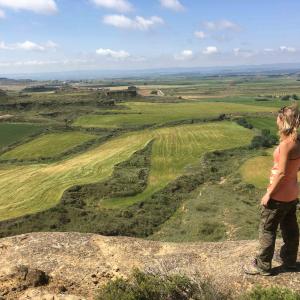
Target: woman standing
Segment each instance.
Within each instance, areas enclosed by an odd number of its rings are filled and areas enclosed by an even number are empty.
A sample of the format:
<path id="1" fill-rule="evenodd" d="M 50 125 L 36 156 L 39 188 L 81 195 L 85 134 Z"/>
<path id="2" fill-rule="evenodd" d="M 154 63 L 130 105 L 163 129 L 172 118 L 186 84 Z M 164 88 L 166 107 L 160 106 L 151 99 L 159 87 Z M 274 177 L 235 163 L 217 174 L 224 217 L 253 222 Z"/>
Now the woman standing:
<path id="1" fill-rule="evenodd" d="M 297 174 L 300 167 L 300 138 L 297 132 L 300 122 L 300 114 L 298 106 L 294 105 L 284 107 L 278 111 L 277 124 L 279 130 L 280 142 L 273 154 L 274 162 L 270 177 L 270 182 L 266 193 L 261 200 L 261 218 L 259 232 L 259 242 L 260 246 L 256 258 L 248 266 L 244 266 L 245 273 L 253 275 L 271 275 L 272 260 L 275 248 L 276 233 L 279 225 L 281 230 L 284 243 L 280 251 L 280 259 L 284 268 L 292 270 L 296 268 L 296 264 L 299 242 L 299 230 L 296 213 L 298 200 L 299 190 L 297 179 Z"/>

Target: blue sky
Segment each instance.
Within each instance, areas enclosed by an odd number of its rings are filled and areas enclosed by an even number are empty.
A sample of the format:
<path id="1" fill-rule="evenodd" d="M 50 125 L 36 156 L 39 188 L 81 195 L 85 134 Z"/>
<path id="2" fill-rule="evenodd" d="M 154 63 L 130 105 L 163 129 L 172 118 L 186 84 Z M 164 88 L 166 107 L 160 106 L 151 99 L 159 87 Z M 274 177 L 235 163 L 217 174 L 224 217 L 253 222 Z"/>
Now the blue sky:
<path id="1" fill-rule="evenodd" d="M 299 16 L 300 6 L 299 0 L 170 0 L 12 0 L 0 0 L 0 73 L 12 73 L 81 70 L 136 69 L 179 67 L 199 67 L 253 64 L 286 63 L 300 62 L 300 20 Z"/>

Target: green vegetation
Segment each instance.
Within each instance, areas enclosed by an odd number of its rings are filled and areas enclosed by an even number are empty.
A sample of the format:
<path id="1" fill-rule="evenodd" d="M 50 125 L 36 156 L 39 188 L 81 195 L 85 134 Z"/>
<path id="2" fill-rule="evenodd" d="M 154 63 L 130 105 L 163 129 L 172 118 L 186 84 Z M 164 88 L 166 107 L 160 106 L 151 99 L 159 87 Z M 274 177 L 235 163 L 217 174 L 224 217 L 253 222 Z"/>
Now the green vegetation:
<path id="1" fill-rule="evenodd" d="M 114 199 L 107 199 L 102 202 L 102 206 L 107 208 L 124 207 L 142 201 L 185 172 L 185 169 L 198 162 L 203 154 L 210 151 L 219 150 L 242 146 L 249 144 L 253 136 L 252 132 L 228 121 L 220 122 L 169 127 L 158 129 L 153 131 L 154 142 L 151 160 L 151 169 L 147 187 L 145 191 L 133 197 Z"/>
<path id="2" fill-rule="evenodd" d="M 300 300 L 300 295 L 299 293 L 283 287 L 277 286 L 268 287 L 256 286 L 246 293 L 242 292 L 235 296 L 230 292 L 225 293 L 219 290 L 217 286 L 207 279 L 205 280 L 199 278 L 193 280 L 186 276 L 175 274 L 171 275 L 149 272 L 145 272 L 135 269 L 128 279 L 118 278 L 110 281 L 99 289 L 98 293 L 97 300 L 167 300 L 218 300 L 231 300 L 235 299 L 246 300 Z"/>
<path id="3" fill-rule="evenodd" d="M 153 238 L 163 240 L 219 240 L 237 238 L 253 237 L 257 234 L 258 214 L 256 214 L 257 192 L 252 185 L 245 184 L 238 177 L 236 172 L 243 160 L 255 153 L 246 147 L 223 151 L 215 151 L 205 154 L 198 164 L 189 169 L 188 173 L 171 182 L 164 188 L 150 195 L 142 201 L 125 208 L 113 209 L 102 209 L 101 202 L 97 199 L 117 195 L 121 198 L 128 193 L 134 194 L 144 189 L 149 167 L 150 143 L 145 149 L 135 152 L 128 161 L 120 164 L 116 167 L 111 177 L 106 181 L 99 183 L 72 187 L 64 195 L 61 202 L 53 208 L 33 215 L 21 217 L 15 220 L 1 222 L 1 236 L 13 235 L 33 231 L 51 231 L 55 230 L 64 231 L 94 232 L 106 235 L 122 235 Z M 207 189 L 207 194 L 203 194 L 203 198 L 196 203 L 199 214 L 194 216 L 201 218 L 208 216 L 215 219 L 214 212 L 221 211 L 229 203 L 226 213 L 221 215 L 213 224 L 211 220 L 204 220 L 199 230 L 199 219 L 193 218 L 187 226 L 175 223 L 177 234 L 171 225 L 169 231 L 164 229 L 168 228 L 168 221 L 176 212 L 175 217 L 182 206 L 186 204 L 187 199 L 194 197 L 195 193 L 201 186 L 205 187 L 211 185 L 211 190 Z M 208 196 L 212 198 L 215 194 L 213 209 L 207 213 L 205 207 Z M 227 186 L 216 188 L 224 177 L 232 178 Z M 248 216 L 244 218 L 240 218 L 241 213 Z M 193 227 L 191 232 L 183 232 Z M 168 236 L 161 234 L 166 230 Z M 239 205 L 235 204 L 238 199 L 241 203 Z M 231 158 L 238 157 L 235 161 Z M 232 196 L 233 188 L 235 197 Z"/>
<path id="4" fill-rule="evenodd" d="M 205 183 L 196 188 L 193 192 L 185 196 L 184 200 L 175 214 L 164 223 L 160 227 L 149 239 L 177 242 L 187 242 L 203 240 L 206 241 L 214 241 L 256 238 L 259 219 L 258 208 L 258 200 L 261 193 L 260 190 L 256 190 L 253 185 L 245 183 L 241 177 L 239 172 L 239 168 L 243 162 L 257 153 L 257 150 L 242 149 L 235 149 L 218 152 L 213 152 L 204 156 L 208 167 L 203 170 L 205 177 Z M 193 174 L 197 172 L 195 168 L 190 171 Z M 239 217 L 243 214 L 243 218 Z"/>
<path id="5" fill-rule="evenodd" d="M 264 188 L 268 185 L 269 181 L 270 171 L 272 167 L 273 161 L 272 156 L 270 155 L 264 156 L 259 156 L 252 158 L 248 160 L 241 166 L 240 170 L 243 180 L 248 183 L 252 184 L 259 188 Z"/>
<path id="6" fill-rule="evenodd" d="M 55 133 L 43 135 L 29 142 L 19 146 L 10 151 L 7 152 L 0 156 L 0 160 L 10 160 L 14 159 L 21 160 L 32 160 L 42 158 L 49 158 L 54 157 L 83 143 L 91 140 L 96 138 L 93 135 L 80 132 L 74 132 L 73 131 L 69 132 Z"/>
<path id="7" fill-rule="evenodd" d="M 229 295 L 226 295 L 220 292 L 209 282 L 202 282 L 199 284 L 185 276 L 181 275 L 164 275 L 140 272 L 139 270 L 135 270 L 129 279 L 123 279 L 121 278 L 109 281 L 106 285 L 101 288 L 97 300 L 145 300 L 188 300 L 192 299 L 197 300 L 223 300 L 228 299 Z"/>
<path id="8" fill-rule="evenodd" d="M 0 123 L 0 149 L 3 147 L 8 146 L 21 140 L 31 135 L 37 134 L 38 133 L 42 131 L 43 127 L 44 126 L 34 124 L 26 123 Z"/>
<path id="9" fill-rule="evenodd" d="M 129 158 L 133 152 L 143 147 L 150 140 L 147 135 L 140 135 L 140 139 L 134 135 L 128 135 L 110 141 L 102 145 L 69 159 L 47 165 L 43 164 L 39 164 L 15 166 L 7 165 L 1 167 L 0 172 L 0 184 L 2 192 L 0 198 L 0 219 L 7 219 L 16 217 L 30 213 L 34 213 L 51 207 L 58 203 L 64 191 L 68 188 L 77 184 L 84 184 L 98 182 L 106 178 L 111 174 L 114 165 Z"/>
<path id="10" fill-rule="evenodd" d="M 43 210 L 53 206 L 58 203 L 64 191 L 71 186 L 96 182 L 107 177 L 111 174 L 114 165 L 129 157 L 133 152 L 141 148 L 153 138 L 158 139 L 154 144 L 151 168 L 148 186 L 144 193 L 138 194 L 138 199 L 132 198 L 131 203 L 139 201 L 163 187 L 182 173 L 184 168 L 200 159 L 201 155 L 208 151 L 229 148 L 235 146 L 248 144 L 253 136 L 252 132 L 230 122 L 189 125 L 159 129 L 134 133 L 129 133 L 105 143 L 98 147 L 72 158 L 59 162 L 47 165 L 40 164 L 25 166 L 5 166 L 0 169 L 0 187 L 2 191 L 0 198 L 0 220 L 7 219 Z M 22 188 L 22 193 L 18 192 Z"/>
<path id="11" fill-rule="evenodd" d="M 240 297 L 241 300 L 293 300 L 300 300 L 300 295 L 299 293 L 283 287 L 275 286 L 267 288 L 264 288 L 260 286 L 258 286 L 254 288 L 249 292 L 245 294 Z"/>
<path id="12" fill-rule="evenodd" d="M 159 79 L 85 82 L 74 85 L 72 81 L 55 93 L 50 92 L 20 93 L 10 90 L 0 103 L 1 115 L 10 114 L 17 123 L 0 123 L 1 156 L 0 173 L 0 235 L 5 236 L 34 231 L 68 231 L 95 232 L 108 235 L 128 235 L 168 241 L 215 241 L 257 237 L 258 211 L 257 203 L 267 183 L 272 158 L 259 149 L 277 143 L 275 113 L 279 107 L 297 100 L 300 90 L 297 76 L 236 76 L 202 77 L 189 75 L 185 78 L 166 77 Z M 137 84 L 140 94 L 136 97 L 112 97 L 97 88 L 111 86 L 114 90 Z M 151 95 L 151 90 L 163 90 L 159 95 Z M 294 95 L 285 101 L 280 100 L 286 95 Z M 38 136 L 44 128 L 48 134 Z M 48 86 L 54 83 L 49 82 L 38 84 Z M 24 132 L 27 125 L 33 131 Z"/>
<path id="13" fill-rule="evenodd" d="M 256 107 L 242 104 L 224 103 L 210 103 L 200 102 L 192 103 L 194 102 L 182 103 L 163 103 L 131 102 L 124 105 L 130 113 L 126 113 L 109 115 L 85 115 L 75 120 L 74 126 L 91 127 L 113 128 L 122 127 L 135 127 L 145 125 L 161 124 L 171 122 L 189 119 L 208 119 L 217 118 L 220 114 L 233 113 L 271 112 L 274 109 L 265 107 Z"/>
<path id="14" fill-rule="evenodd" d="M 268 116 L 264 116 L 262 117 L 247 117 L 245 118 L 247 122 L 253 126 L 253 127 L 261 130 L 266 129 L 270 130 L 270 133 L 275 136 L 277 135 L 277 130 L 276 117 L 274 116 L 272 117 Z"/>

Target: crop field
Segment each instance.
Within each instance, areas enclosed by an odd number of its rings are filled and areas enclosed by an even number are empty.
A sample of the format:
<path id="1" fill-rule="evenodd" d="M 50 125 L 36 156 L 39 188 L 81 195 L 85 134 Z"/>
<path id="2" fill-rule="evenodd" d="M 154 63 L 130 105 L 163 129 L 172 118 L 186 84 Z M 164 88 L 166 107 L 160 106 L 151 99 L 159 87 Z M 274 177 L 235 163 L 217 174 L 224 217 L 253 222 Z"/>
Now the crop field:
<path id="1" fill-rule="evenodd" d="M 74 185 L 96 182 L 100 181 L 110 175 L 115 164 L 127 159 L 135 151 L 143 147 L 149 139 L 149 135 L 142 135 L 138 137 L 130 135 L 120 139 L 116 139 L 101 146 L 70 159 L 49 165 L 43 164 L 37 164 L 26 166 L 18 166 L 4 165 L 0 166 L 0 187 L 2 192 L 0 198 L 0 220 L 16 217 L 26 214 L 44 210 L 56 204 L 60 199 L 64 190 Z"/>
<path id="2" fill-rule="evenodd" d="M 173 86 L 160 87 L 166 95 L 175 96 L 179 96 L 190 99 L 198 99 L 215 96 L 215 97 L 238 96 L 271 96 L 275 98 L 283 96 L 287 94 L 299 94 L 300 90 L 299 83 L 296 78 L 270 78 L 259 76 L 249 78 L 242 77 L 238 78 L 230 76 L 217 79 L 216 78 L 200 80 L 202 82 L 193 81 L 193 84 L 177 86 Z"/>
<path id="3" fill-rule="evenodd" d="M 42 131 L 43 127 L 40 125 L 33 124 L 27 123 L 0 123 L 0 149 L 3 147 L 7 146 L 16 142 L 24 138 Z"/>
<path id="4" fill-rule="evenodd" d="M 108 142 L 94 149 L 70 159 L 57 163 L 47 165 L 41 164 L 26 166 L 0 166 L 0 187 L 2 192 L 0 198 L 0 220 L 11 218 L 43 210 L 55 205 L 59 200 L 64 190 L 74 185 L 88 183 L 97 182 L 107 177 L 111 174 L 114 165 L 126 159 L 135 151 L 141 148 L 154 137 L 158 140 L 154 145 L 149 183 L 145 192 L 129 199 L 130 203 L 138 201 L 150 193 L 162 187 L 183 172 L 185 167 L 199 160 L 202 154 L 211 150 L 229 148 L 235 146 L 248 144 L 253 135 L 251 131 L 243 128 L 234 123 L 226 122 L 222 123 L 212 123 L 201 125 L 191 125 L 167 128 L 128 134 Z M 128 199 L 124 199 L 124 203 L 116 203 L 120 205 L 128 204 Z M 112 206 L 117 204 L 112 201 Z"/>
<path id="5" fill-rule="evenodd" d="M 255 76 L 226 76 L 202 78 L 198 77 L 157 80 L 117 81 L 81 82 L 74 89 L 70 86 L 55 93 L 31 92 L 27 94 L 18 94 L 13 89 L 1 103 L 2 114 L 12 114 L 16 123 L 0 123 L 0 130 L 0 221 L 4 221 L 0 230 L 2 236 L 35 230 L 75 230 L 105 234 L 130 235 L 165 241 L 211 241 L 256 238 L 259 215 L 257 202 L 267 185 L 272 164 L 272 148 L 274 138 L 262 133 L 261 129 L 269 129 L 272 135 L 276 135 L 276 112 L 278 108 L 292 103 L 300 94 L 298 76 Z M 123 96 L 127 86 L 136 84 L 140 93 L 137 97 Z M 112 90 L 123 90 L 115 98 L 100 89 L 106 87 Z M 164 94 L 155 95 L 153 91 L 161 89 Z M 13 218 L 18 218 L 19 230 L 14 223 Z M 247 129 L 247 122 L 253 125 L 254 129 Z M 283 101 L 281 96 L 294 95 L 287 98 Z M 221 114 L 226 114 L 226 119 L 221 118 Z M 256 137 L 262 134 L 263 138 Z"/>
<path id="6" fill-rule="evenodd" d="M 217 122 L 204 124 L 186 125 L 159 129 L 152 131 L 152 137 L 155 139 L 152 152 L 150 174 L 147 187 L 145 191 L 135 196 L 131 197 L 112 199 L 106 199 L 102 201 L 102 206 L 109 208 L 117 208 L 126 206 L 143 200 L 150 195 L 164 187 L 165 185 L 184 173 L 187 168 L 198 162 L 203 154 L 209 151 L 226 149 L 245 145 L 249 144 L 253 136 L 253 132 L 243 128 L 234 123 L 228 122 Z"/>
<path id="7" fill-rule="evenodd" d="M 7 152 L 0 156 L 0 160 L 7 160 L 12 159 L 23 160 L 36 159 L 44 157 L 52 157 L 56 156 L 85 142 L 91 140 L 95 138 L 95 136 L 90 134 L 86 134 L 81 132 L 65 132 L 59 133 L 47 134 L 39 137 L 27 143 L 21 145 L 17 147 L 12 150 Z"/>
<path id="8" fill-rule="evenodd" d="M 143 125 L 160 124 L 188 119 L 198 119 L 218 117 L 221 113 L 248 113 L 271 112 L 275 110 L 275 108 L 265 107 L 258 107 L 251 105 L 247 105 L 236 103 L 208 103 L 204 102 L 190 103 L 163 103 L 131 102 L 126 104 L 126 106 L 129 110 L 125 113 L 109 115 L 85 115 L 78 118 L 73 125 L 77 126 L 88 127 L 114 128 L 123 127 L 134 127 Z"/>
<path id="9" fill-rule="evenodd" d="M 273 163 L 273 159 L 271 155 L 266 155 L 268 156 L 258 156 L 250 159 L 244 163 L 240 170 L 241 172 L 242 178 L 243 178 L 245 182 L 250 183 L 254 185 L 259 188 L 266 188 L 268 184 L 269 180 L 270 172 Z"/>
<path id="10" fill-rule="evenodd" d="M 274 135 L 277 135 L 277 131 L 276 116 L 271 117 L 267 116 L 263 116 L 265 117 L 246 117 L 245 119 L 256 128 L 262 130 L 262 129 L 266 129 L 270 130 L 270 133 Z"/>

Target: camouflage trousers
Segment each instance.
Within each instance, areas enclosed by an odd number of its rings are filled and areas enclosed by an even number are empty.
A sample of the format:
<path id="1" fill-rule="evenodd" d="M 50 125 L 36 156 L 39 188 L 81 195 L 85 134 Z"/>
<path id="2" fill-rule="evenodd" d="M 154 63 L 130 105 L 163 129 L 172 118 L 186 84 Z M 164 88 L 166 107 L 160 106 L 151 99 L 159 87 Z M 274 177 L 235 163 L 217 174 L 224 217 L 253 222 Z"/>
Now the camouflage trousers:
<path id="1" fill-rule="evenodd" d="M 299 229 L 296 216 L 298 199 L 286 203 L 270 199 L 268 203 L 267 207 L 262 206 L 261 211 L 261 217 L 259 231 L 259 250 L 256 258 L 258 267 L 269 272 L 272 266 L 272 259 L 274 254 L 276 235 L 279 224 L 280 225 L 283 241 L 284 243 L 280 250 L 280 256 L 283 262 L 289 264 L 293 264 L 296 262 L 297 258 L 299 242 Z"/>

